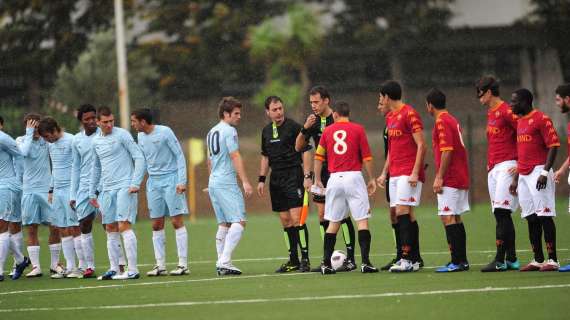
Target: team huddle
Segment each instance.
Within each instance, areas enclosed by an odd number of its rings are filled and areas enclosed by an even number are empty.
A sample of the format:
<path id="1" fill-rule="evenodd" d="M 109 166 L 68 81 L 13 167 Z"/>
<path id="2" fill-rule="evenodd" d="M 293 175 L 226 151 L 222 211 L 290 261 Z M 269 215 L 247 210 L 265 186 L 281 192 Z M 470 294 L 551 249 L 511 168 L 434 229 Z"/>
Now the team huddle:
<path id="1" fill-rule="evenodd" d="M 189 213 L 185 196 L 187 180 L 186 164 L 181 146 L 170 127 L 155 124 L 150 109 L 138 109 L 131 113 L 131 125 L 138 133 L 136 142 L 128 131 L 114 126 L 114 115 L 108 107 L 81 105 L 76 112 L 82 128 L 75 136 L 65 132 L 53 118 L 34 114 L 25 115 L 26 135 L 13 139 L 2 131 L 3 121 L 0 117 L 0 281 L 4 280 L 4 265 L 9 255 L 13 256 L 14 264 L 10 274 L 12 280 L 42 276 L 38 230 L 43 224 L 49 227 L 50 275 L 55 278 L 96 278 L 92 229 L 95 217 L 99 214 L 107 237 L 108 270 L 99 276 L 98 280 L 127 280 L 141 277 L 137 265 L 137 236 L 131 227 L 136 223 L 139 189 L 147 173 L 146 195 L 152 226 L 152 239 L 156 263 L 146 276 L 188 275 L 188 236 L 183 217 Z M 384 139 L 386 160 L 379 176 L 374 176 L 371 152 L 364 127 L 350 121 L 350 105 L 344 101 L 331 105 L 331 96 L 324 86 L 310 89 L 309 100 L 313 112 L 302 125 L 285 116 L 283 101 L 275 95 L 265 100 L 266 113 L 271 122 L 261 130 L 261 154 L 257 194 L 263 198 L 268 174 L 272 211 L 279 213 L 289 257 L 275 272 L 319 272 L 323 275 L 358 269 L 355 259 L 356 233 L 361 250 L 361 273 L 419 271 L 423 266 L 419 242 L 419 228 L 414 209 L 419 206 L 426 168 L 424 161 L 426 150 L 423 121 L 416 109 L 402 101 L 402 88 L 396 81 L 387 81 L 380 86 L 378 109 L 385 119 Z M 480 271 L 570 271 L 570 266 L 560 267 L 556 253 L 555 186 L 569 167 L 569 159 L 556 171 L 552 169 L 560 142 L 551 118 L 533 107 L 533 94 L 525 88 L 513 92 L 509 103 L 500 99 L 498 82 L 492 77 L 483 77 L 476 84 L 477 98 L 487 108 L 488 184 L 492 210 L 496 220 L 496 257 Z M 241 117 L 242 102 L 227 96 L 218 105 L 219 122 L 206 136 L 209 177 L 207 190 L 219 225 L 215 236 L 217 254 L 216 271 L 219 275 L 238 275 L 243 272 L 232 263 L 232 254 L 240 241 L 246 225 L 245 199 L 254 194 L 239 149 L 237 130 Z M 469 271 L 465 228 L 460 216 L 469 211 L 469 167 L 460 124 L 447 108 L 445 93 L 433 88 L 425 97 L 427 112 L 436 119 L 431 136 L 436 175 L 432 187 L 437 196 L 438 215 L 443 223 L 451 258 L 438 272 Z M 372 238 L 368 222 L 371 215 L 369 198 L 378 188 L 385 188 L 396 247 L 395 257 L 379 269 L 369 259 Z M 310 193 L 317 208 L 323 246 L 323 258 L 318 267 L 311 268 L 309 257 L 309 231 L 305 224 Z M 534 259 L 522 267 L 516 255 L 514 223 L 511 216 L 519 207 L 527 224 Z M 164 223 L 168 215 L 175 231 L 178 260 L 176 269 L 166 271 Z M 570 111 L 570 83 L 556 88 L 556 104 L 564 114 Z M 346 257 L 339 266 L 331 263 L 339 230 L 346 246 Z M 28 256 L 24 255 L 22 227 L 26 230 Z M 548 258 L 544 256 L 542 241 L 544 236 Z M 65 260 L 65 266 L 59 262 L 60 250 Z"/>

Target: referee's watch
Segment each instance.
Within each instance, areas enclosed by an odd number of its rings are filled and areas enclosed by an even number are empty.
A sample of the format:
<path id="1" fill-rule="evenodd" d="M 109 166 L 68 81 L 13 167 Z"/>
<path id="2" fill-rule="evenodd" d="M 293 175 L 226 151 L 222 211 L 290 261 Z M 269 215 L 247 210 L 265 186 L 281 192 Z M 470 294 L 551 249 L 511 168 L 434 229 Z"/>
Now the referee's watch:
<path id="1" fill-rule="evenodd" d="M 308 172 L 310 173 L 304 174 L 304 179 L 313 179 L 314 175 L 314 173 L 312 172 Z"/>

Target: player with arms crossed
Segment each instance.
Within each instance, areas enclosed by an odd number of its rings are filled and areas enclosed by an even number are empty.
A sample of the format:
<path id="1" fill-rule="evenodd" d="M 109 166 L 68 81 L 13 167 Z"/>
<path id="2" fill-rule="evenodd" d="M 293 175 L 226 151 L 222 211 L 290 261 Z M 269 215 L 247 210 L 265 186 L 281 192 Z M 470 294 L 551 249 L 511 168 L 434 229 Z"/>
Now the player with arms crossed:
<path id="1" fill-rule="evenodd" d="M 518 270 L 521 266 L 516 256 L 515 235 L 515 229 L 511 215 L 518 207 L 518 198 L 509 192 L 509 187 L 514 178 L 516 171 L 517 150 L 516 145 L 517 116 L 513 114 L 510 105 L 500 98 L 499 85 L 498 81 L 489 75 L 480 79 L 476 84 L 477 96 L 481 104 L 487 107 L 487 137 L 488 141 L 487 156 L 488 186 L 492 211 L 496 220 L 496 256 L 492 261 L 481 269 L 482 272 L 493 272 L 509 270 Z"/>
<path id="2" fill-rule="evenodd" d="M 220 122 L 209 131 L 207 137 L 209 178 L 208 191 L 212 205 L 214 209 L 218 224 L 218 229 L 216 235 L 216 246 L 218 258 L 216 265 L 218 275 L 239 275 L 243 272 L 232 264 L 232 254 L 241 239 L 246 223 L 246 217 L 244 197 L 237 183 L 236 172 L 241 180 L 246 199 L 250 197 L 253 190 L 246 174 L 242 158 L 239 152 L 239 147 L 237 131 L 235 127 L 240 124 L 242 103 L 233 97 L 223 97 L 218 106 L 218 114 Z"/>
<path id="3" fill-rule="evenodd" d="M 437 194 L 438 208 L 438 214 L 444 225 L 448 244 L 451 255 L 451 261 L 443 267 L 436 269 L 436 272 L 453 272 L 469 270 L 466 253 L 466 234 L 461 215 L 469 210 L 469 176 L 467 154 L 462 138 L 460 126 L 456 118 L 449 113 L 446 107 L 446 96 L 439 89 L 432 89 L 427 95 L 426 99 L 427 111 L 436 119 L 432 133 L 432 145 L 436 169 L 436 174 L 432 190 Z"/>
<path id="4" fill-rule="evenodd" d="M 301 125 L 285 116 L 284 107 L 281 98 L 273 95 L 265 99 L 266 114 L 272 122 L 262 129 L 261 146 L 261 156 L 259 176 L 259 182 L 257 188 L 258 195 L 263 197 L 266 177 L 271 167 L 271 174 L 269 188 L 273 212 L 278 212 L 283 227 L 286 244 L 289 250 L 289 260 L 275 271 L 279 273 L 297 271 L 306 272 L 310 271 L 308 243 L 308 232 L 306 224 L 300 225 L 301 214 L 304 192 L 304 172 L 310 175 L 310 153 L 305 151 L 311 150 L 309 145 L 301 152 L 295 151 L 295 143 L 297 136 L 301 129 Z M 301 250 L 301 262 L 298 257 L 298 246 Z"/>
<path id="5" fill-rule="evenodd" d="M 138 279 L 140 275 L 137 265 L 137 238 L 131 226 L 136 222 L 138 199 L 138 192 L 145 173 L 145 160 L 140 149 L 129 132 L 122 128 L 114 127 L 114 116 L 109 108 L 104 106 L 97 109 L 97 119 L 101 132 L 93 138 L 93 165 L 89 191 L 91 204 L 102 211 L 102 220 L 107 232 L 107 246 L 110 263 L 110 269 L 97 279 L 101 280 L 117 280 Z M 128 271 L 119 274 L 120 246 L 120 234 L 122 235 L 128 264 Z M 101 191 L 97 199 L 96 192 L 101 180 L 102 184 Z"/>
<path id="6" fill-rule="evenodd" d="M 528 222 L 529 237 L 534 255 L 534 259 L 528 264 L 520 269 L 520 271 L 556 271 L 559 267 L 556 254 L 556 230 L 553 218 L 556 214 L 555 209 L 555 196 L 554 175 L 551 169 L 556 157 L 560 142 L 556 131 L 550 118 L 539 110 L 533 108 L 533 94 L 528 90 L 523 88 L 516 91 L 512 94 L 511 103 L 512 110 L 519 118 L 517 126 L 517 147 L 518 159 L 517 164 L 518 178 L 511 183 L 510 190 L 513 194 L 518 193 L 520 204 L 522 210 L 521 214 Z M 541 238 L 543 231 L 548 253 L 548 261 L 544 261 Z"/>
<path id="7" fill-rule="evenodd" d="M 402 102 L 402 88 L 398 82 L 390 80 L 382 84 L 380 90 L 380 104 L 387 105 L 390 111 L 387 121 L 389 145 L 388 159 L 385 163 L 383 170 L 377 181 L 380 186 L 385 186 L 388 174 L 390 176 L 389 185 L 390 207 L 395 207 L 397 219 L 401 251 L 401 259 L 389 268 L 389 272 L 405 272 L 418 271 L 423 264 L 419 250 L 419 227 L 412 208 L 418 206 L 420 201 L 422 185 L 425 180 L 424 161 L 426 149 L 422 122 L 418 112 L 409 105 Z"/>
<path id="8" fill-rule="evenodd" d="M 187 230 L 184 224 L 184 217 L 189 213 L 185 196 L 187 175 L 184 154 L 180 145 L 172 130 L 166 126 L 154 124 L 153 117 L 150 109 L 137 109 L 131 113 L 131 124 L 138 132 L 137 140 L 146 160 L 147 168 L 149 175 L 146 188 L 148 205 L 152 222 L 153 235 L 152 237 L 155 256 L 157 263 L 152 270 L 147 273 L 148 276 L 158 276 L 166 274 L 165 240 L 166 241 L 164 226 L 166 216 L 170 217 L 172 225 L 175 230 L 178 258 L 178 266 L 169 272 L 170 275 L 182 275 L 189 274 L 188 263 L 188 239 Z"/>
<path id="9" fill-rule="evenodd" d="M 325 219 L 330 222 L 325 235 L 323 261 L 321 265 L 321 271 L 323 275 L 336 273 L 330 263 L 336 240 L 336 236 L 342 221 L 346 219 L 349 211 L 357 223 L 359 244 L 361 249 L 361 256 L 362 260 L 361 273 L 372 273 L 380 271 L 372 265 L 369 259 L 371 237 L 367 220 L 371 216 L 368 196 L 372 195 L 377 188 L 372 169 L 372 157 L 364 128 L 360 125 L 349 122 L 350 106 L 345 102 L 340 102 L 335 105 L 334 113 L 335 123 L 325 129 L 319 143 L 315 156 L 315 183 L 318 187 L 325 188 L 321 178 L 321 172 L 326 159 L 328 170 L 331 174 L 326 192 L 327 200 L 325 204 Z M 363 163 L 368 177 L 368 184 L 366 184 L 361 172 Z"/>
<path id="10" fill-rule="evenodd" d="M 325 128 L 334 123 L 333 112 L 330 106 L 331 101 L 331 97 L 327 89 L 322 86 L 315 86 L 309 92 L 309 98 L 313 114 L 308 116 L 296 140 L 295 146 L 295 150 L 299 152 L 303 150 L 307 146 L 310 139 L 312 138 L 315 148 L 319 143 L 320 139 Z M 341 226 L 347 252 L 347 258 L 339 271 L 351 271 L 357 269 L 354 260 L 355 232 L 353 223 L 350 217 L 346 217 L 342 222 Z M 325 198 L 324 194 L 314 194 L 313 200 L 317 207 L 320 225 L 321 236 L 323 240 L 329 223 L 324 217 L 325 213 Z M 326 163 L 324 163 L 320 179 L 326 189 L 330 175 Z M 310 174 L 304 177 L 305 181 L 303 185 L 307 186 L 312 183 Z M 320 268 L 316 268 L 311 271 L 320 272 Z"/>

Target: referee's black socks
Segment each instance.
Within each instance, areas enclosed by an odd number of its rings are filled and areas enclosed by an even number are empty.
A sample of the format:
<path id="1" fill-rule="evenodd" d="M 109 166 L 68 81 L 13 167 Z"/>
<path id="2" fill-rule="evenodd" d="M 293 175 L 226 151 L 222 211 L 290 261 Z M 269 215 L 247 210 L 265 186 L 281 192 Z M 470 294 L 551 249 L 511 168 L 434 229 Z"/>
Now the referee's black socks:
<path id="1" fill-rule="evenodd" d="M 369 257 L 370 248 L 371 240 L 371 233 L 367 230 L 359 230 L 358 233 L 358 238 L 361 251 L 362 264 L 370 264 Z"/>
<path id="2" fill-rule="evenodd" d="M 303 226 L 300 226 L 296 227 L 298 231 L 299 241 L 299 246 L 301 251 L 301 255 L 303 260 L 308 260 L 309 258 L 309 238 L 308 229 L 305 223 Z"/>
<path id="3" fill-rule="evenodd" d="M 323 240 L 324 242 L 325 235 L 328 228 L 329 222 L 328 220 L 322 220 L 324 221 L 320 221 L 320 229 L 321 237 Z"/>
<path id="4" fill-rule="evenodd" d="M 288 228 L 284 228 L 284 234 L 285 236 L 288 241 L 289 259 L 292 264 L 299 264 L 298 251 L 297 249 L 299 244 L 299 234 L 297 228 L 298 227 L 286 227 Z"/>
<path id="5" fill-rule="evenodd" d="M 533 214 L 526 217 L 527 222 L 528 224 L 529 238 L 532 248 L 534 255 L 534 260 L 540 263 L 544 262 L 544 255 L 542 247 L 542 226 L 540 220 L 536 214 Z"/>
<path id="6" fill-rule="evenodd" d="M 336 234 L 334 233 L 325 233 L 324 238 L 324 253 L 323 262 L 326 266 L 331 267 L 331 261 L 332 253 L 333 253 L 336 241 Z"/>
<path id="7" fill-rule="evenodd" d="M 350 217 L 348 217 L 341 221 L 342 224 L 341 227 L 346 247 L 347 253 L 347 258 L 352 261 L 354 262 L 355 258 L 355 251 L 354 253 L 355 245 L 355 231 L 353 223 Z"/>

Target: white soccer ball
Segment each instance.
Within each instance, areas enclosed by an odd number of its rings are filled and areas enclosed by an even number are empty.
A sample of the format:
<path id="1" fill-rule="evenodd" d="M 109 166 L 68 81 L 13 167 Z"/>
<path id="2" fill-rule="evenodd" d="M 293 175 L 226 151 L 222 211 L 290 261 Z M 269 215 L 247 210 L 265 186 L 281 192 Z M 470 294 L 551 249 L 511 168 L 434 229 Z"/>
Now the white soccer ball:
<path id="1" fill-rule="evenodd" d="M 345 253 L 341 250 L 335 250 L 332 255 L 331 258 L 331 265 L 334 270 L 338 270 L 344 263 L 347 257 Z"/>

